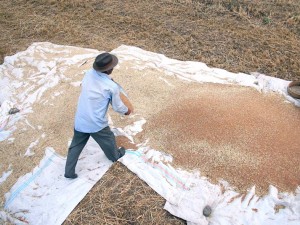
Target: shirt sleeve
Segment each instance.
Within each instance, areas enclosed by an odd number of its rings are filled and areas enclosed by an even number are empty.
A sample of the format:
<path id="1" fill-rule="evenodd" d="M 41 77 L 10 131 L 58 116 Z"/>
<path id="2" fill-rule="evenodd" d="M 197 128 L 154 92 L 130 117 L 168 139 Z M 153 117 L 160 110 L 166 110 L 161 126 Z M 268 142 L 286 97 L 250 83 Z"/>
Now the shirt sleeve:
<path id="1" fill-rule="evenodd" d="M 122 85 L 120 85 L 116 82 L 114 83 L 116 83 L 118 87 L 120 92 L 123 93 L 128 99 L 128 96 L 125 91 L 121 86 Z"/>
<path id="2" fill-rule="evenodd" d="M 120 97 L 120 93 L 119 88 L 114 88 L 112 91 L 111 105 L 112 105 L 113 110 L 121 114 L 123 114 L 127 113 L 128 109 L 122 101 Z"/>

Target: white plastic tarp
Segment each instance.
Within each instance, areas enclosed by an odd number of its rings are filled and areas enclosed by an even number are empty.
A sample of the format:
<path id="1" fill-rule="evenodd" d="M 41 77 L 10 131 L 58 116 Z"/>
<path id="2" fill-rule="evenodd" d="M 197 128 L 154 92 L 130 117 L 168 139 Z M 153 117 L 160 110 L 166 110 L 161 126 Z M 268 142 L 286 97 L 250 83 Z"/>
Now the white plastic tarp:
<path id="1" fill-rule="evenodd" d="M 80 176 L 76 179 L 66 179 L 64 176 L 64 168 L 66 159 L 55 153 L 52 148 L 47 148 L 44 157 L 38 166 L 31 172 L 21 177 L 6 195 L 5 209 L 9 211 L 13 216 L 20 219 L 13 222 L 21 224 L 23 220 L 26 223 L 38 225 L 49 225 L 62 224 L 71 212 L 95 184 L 102 177 L 112 164 L 106 157 L 103 152 L 93 138 L 90 138 L 79 159 L 76 170 Z"/>

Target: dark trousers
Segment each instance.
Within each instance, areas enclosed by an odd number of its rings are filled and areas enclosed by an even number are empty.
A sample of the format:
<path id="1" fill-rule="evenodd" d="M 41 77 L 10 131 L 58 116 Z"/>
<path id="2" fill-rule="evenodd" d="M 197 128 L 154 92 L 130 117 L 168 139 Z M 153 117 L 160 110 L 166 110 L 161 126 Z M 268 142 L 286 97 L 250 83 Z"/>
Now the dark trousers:
<path id="1" fill-rule="evenodd" d="M 66 164 L 65 169 L 65 175 L 68 176 L 73 176 L 75 173 L 75 168 L 79 157 L 90 136 L 96 141 L 104 152 L 108 159 L 114 162 L 118 160 L 120 158 L 125 154 L 125 149 L 123 148 L 118 149 L 116 144 L 115 137 L 113 133 L 110 129 L 109 126 L 108 126 L 103 129 L 95 133 L 84 133 L 77 131 L 74 128 L 74 135 L 70 146 L 68 152 Z"/>

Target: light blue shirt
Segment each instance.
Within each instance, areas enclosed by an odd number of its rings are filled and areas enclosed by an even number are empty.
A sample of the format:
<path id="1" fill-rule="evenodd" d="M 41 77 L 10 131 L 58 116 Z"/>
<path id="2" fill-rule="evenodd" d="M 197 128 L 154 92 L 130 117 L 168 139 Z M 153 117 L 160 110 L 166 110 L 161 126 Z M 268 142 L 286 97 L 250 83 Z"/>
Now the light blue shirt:
<path id="1" fill-rule="evenodd" d="M 99 72 L 93 69 L 92 70 L 87 71 L 83 79 L 82 84 L 82 88 L 78 103 L 75 119 L 75 130 L 85 133 L 94 133 L 99 131 L 108 126 L 108 120 L 106 114 L 110 103 L 112 106 L 113 110 L 121 114 L 125 114 L 128 110 L 120 98 L 120 86 L 112 80 L 107 74 Z"/>

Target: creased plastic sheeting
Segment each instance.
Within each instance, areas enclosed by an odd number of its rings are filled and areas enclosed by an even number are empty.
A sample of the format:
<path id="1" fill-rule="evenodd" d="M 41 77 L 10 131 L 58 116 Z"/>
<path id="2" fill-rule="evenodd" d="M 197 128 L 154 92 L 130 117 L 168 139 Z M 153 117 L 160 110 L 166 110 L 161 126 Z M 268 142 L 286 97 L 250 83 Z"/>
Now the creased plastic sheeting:
<path id="1" fill-rule="evenodd" d="M 140 48 L 132 46 L 122 45 L 111 52 L 115 53 L 119 58 L 120 62 L 125 61 L 134 61 L 134 69 L 142 70 L 146 68 L 151 68 L 160 69 L 167 75 L 174 75 L 185 80 L 200 82 L 205 82 L 225 84 L 235 84 L 252 87 L 263 92 L 273 91 L 281 94 L 290 102 L 299 107 L 300 107 L 300 100 L 291 97 L 287 92 L 287 88 L 290 81 L 285 80 L 256 73 L 249 74 L 241 73 L 234 73 L 218 68 L 211 68 L 202 62 L 190 61 L 182 61 L 169 58 L 161 54 L 156 53 L 144 50 Z"/>
<path id="2" fill-rule="evenodd" d="M 36 168 L 32 172 L 27 174 L 20 178 L 10 191 L 6 195 L 6 200 L 5 207 L 12 215 L 20 220 L 18 223 L 28 222 L 29 224 L 42 225 L 52 225 L 61 224 L 95 184 L 104 174 L 112 164 L 107 158 L 94 140 L 90 138 L 80 157 L 76 168 L 76 172 L 79 177 L 73 180 L 64 178 L 64 169 L 66 159 L 60 156 L 51 148 L 47 148 L 44 157 Z"/>
<path id="3" fill-rule="evenodd" d="M 219 185 L 211 184 L 205 177 L 201 177 L 199 173 L 195 173 L 174 169 L 169 163 L 169 156 L 152 149 L 145 148 L 141 148 L 137 151 L 127 151 L 126 155 L 119 160 L 143 180 L 160 195 L 166 199 L 166 203 L 164 208 L 174 215 L 188 221 L 188 224 L 213 225 L 251 225 L 255 224 L 274 225 L 296 225 L 300 224 L 300 187 L 296 190 L 295 195 L 286 193 L 279 193 L 275 187 L 270 186 L 269 190 L 269 194 L 260 198 L 255 195 L 255 187 L 252 187 L 245 195 L 241 195 L 231 189 L 225 181 L 221 181 Z M 203 216 L 203 209 L 208 204 L 212 209 L 212 214 L 208 217 Z"/>
<path id="4" fill-rule="evenodd" d="M 40 42 L 38 43 L 34 43 L 30 46 L 25 51 L 19 52 L 14 55 L 5 57 L 4 62 L 0 67 L 0 141 L 7 139 L 17 128 L 13 125 L 21 120 L 25 119 L 27 114 L 33 112 L 32 108 L 35 103 L 46 104 L 49 99 L 43 99 L 44 95 L 47 91 L 60 86 L 62 81 L 65 82 L 75 81 L 76 77 L 82 73 L 83 69 L 78 69 L 82 63 L 94 58 L 100 52 L 96 50 L 67 46 L 57 45 L 46 42 Z M 7 114 L 12 107 L 17 107 L 20 111 L 19 113 L 12 115 Z M 56 97 L 55 92 L 53 97 Z"/>

